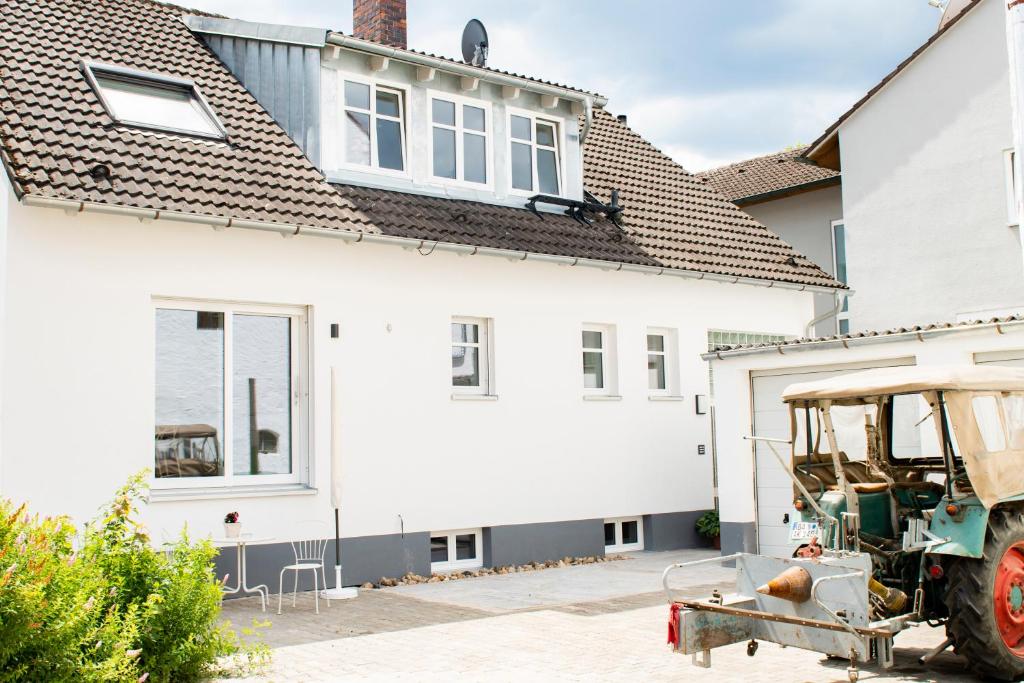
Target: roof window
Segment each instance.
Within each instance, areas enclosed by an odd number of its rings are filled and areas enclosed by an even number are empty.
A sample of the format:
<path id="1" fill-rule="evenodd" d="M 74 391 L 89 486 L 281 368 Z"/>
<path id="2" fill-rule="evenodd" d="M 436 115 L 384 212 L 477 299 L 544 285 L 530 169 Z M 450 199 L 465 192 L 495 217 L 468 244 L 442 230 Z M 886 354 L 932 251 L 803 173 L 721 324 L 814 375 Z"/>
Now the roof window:
<path id="1" fill-rule="evenodd" d="M 189 80 L 115 66 L 95 63 L 83 63 L 83 70 L 108 114 L 120 124 L 165 132 L 218 139 L 226 138 L 226 132 L 194 83 Z"/>

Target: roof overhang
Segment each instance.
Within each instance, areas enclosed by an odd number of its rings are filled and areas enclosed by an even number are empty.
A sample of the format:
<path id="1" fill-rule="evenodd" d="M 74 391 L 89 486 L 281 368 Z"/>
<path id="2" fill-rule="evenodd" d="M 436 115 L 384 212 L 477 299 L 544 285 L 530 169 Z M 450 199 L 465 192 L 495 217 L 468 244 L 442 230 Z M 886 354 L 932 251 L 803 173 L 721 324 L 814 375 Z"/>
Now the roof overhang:
<path id="1" fill-rule="evenodd" d="M 735 204 L 742 207 L 749 206 L 805 193 L 832 186 L 837 186 L 841 184 L 841 176 L 828 177 L 810 182 L 778 189 L 767 192 L 731 200 Z"/>

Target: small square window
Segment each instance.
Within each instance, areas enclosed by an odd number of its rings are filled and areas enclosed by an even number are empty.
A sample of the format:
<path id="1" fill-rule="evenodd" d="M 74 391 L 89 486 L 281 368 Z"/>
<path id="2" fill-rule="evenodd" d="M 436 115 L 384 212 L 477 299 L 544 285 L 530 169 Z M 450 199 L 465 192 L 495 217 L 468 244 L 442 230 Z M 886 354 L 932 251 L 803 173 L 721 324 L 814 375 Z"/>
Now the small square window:
<path id="1" fill-rule="evenodd" d="M 194 83 L 190 80 L 109 65 L 83 62 L 83 70 L 106 111 L 117 123 L 173 133 L 220 139 L 226 136 L 224 129 Z"/>
<path id="2" fill-rule="evenodd" d="M 638 517 L 628 517 L 605 520 L 604 524 L 605 552 L 620 552 L 644 550 L 642 520 Z"/>
<path id="3" fill-rule="evenodd" d="M 431 534 L 431 571 L 447 571 L 477 568 L 482 566 L 482 529 L 469 529 L 443 532 L 435 532 Z"/>
<path id="4" fill-rule="evenodd" d="M 482 318 L 464 318 L 458 317 L 451 320 L 451 344 L 452 388 L 459 393 L 492 394 L 490 349 L 489 345 L 491 320 Z"/>
<path id="5" fill-rule="evenodd" d="M 614 327 L 605 325 L 585 325 L 581 332 L 582 375 L 584 392 L 591 394 L 613 394 L 615 388 Z"/>

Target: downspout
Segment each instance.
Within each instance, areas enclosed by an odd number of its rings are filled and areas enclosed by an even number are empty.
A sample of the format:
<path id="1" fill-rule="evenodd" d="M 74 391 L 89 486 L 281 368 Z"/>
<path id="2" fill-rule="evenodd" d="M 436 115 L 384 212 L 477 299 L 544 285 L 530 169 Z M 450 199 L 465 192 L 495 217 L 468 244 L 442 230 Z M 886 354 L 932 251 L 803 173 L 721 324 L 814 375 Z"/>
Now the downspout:
<path id="1" fill-rule="evenodd" d="M 593 106 L 591 97 L 587 97 L 584 102 L 584 124 L 580 139 L 580 144 L 581 150 L 587 138 L 592 124 L 593 114 Z M 581 164 L 582 162 L 582 152 L 581 154 Z"/>
<path id="2" fill-rule="evenodd" d="M 838 315 L 846 301 L 855 293 L 852 289 L 845 292 L 836 291 L 835 294 L 836 303 L 834 308 L 825 313 L 811 319 L 805 326 L 805 338 L 810 339 L 814 338 L 813 329 L 816 325 L 828 319 Z"/>

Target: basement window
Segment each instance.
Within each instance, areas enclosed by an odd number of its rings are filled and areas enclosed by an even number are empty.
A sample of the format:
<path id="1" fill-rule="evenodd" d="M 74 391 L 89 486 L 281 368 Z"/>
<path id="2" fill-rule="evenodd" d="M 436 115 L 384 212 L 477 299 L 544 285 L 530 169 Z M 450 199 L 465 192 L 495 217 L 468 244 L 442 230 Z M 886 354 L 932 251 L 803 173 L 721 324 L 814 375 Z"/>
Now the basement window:
<path id="1" fill-rule="evenodd" d="M 430 540 L 431 570 L 435 572 L 469 569 L 482 567 L 482 533 L 480 529 L 469 529 L 440 532 L 432 532 Z"/>
<path id="2" fill-rule="evenodd" d="M 172 133 L 216 139 L 226 138 L 226 132 L 195 84 L 190 80 L 103 64 L 83 62 L 82 68 L 90 84 L 97 94 L 104 109 L 118 124 Z"/>
<path id="3" fill-rule="evenodd" d="M 604 536 L 605 552 L 623 552 L 644 550 L 644 545 L 642 521 L 640 517 L 627 517 L 604 520 Z"/>

